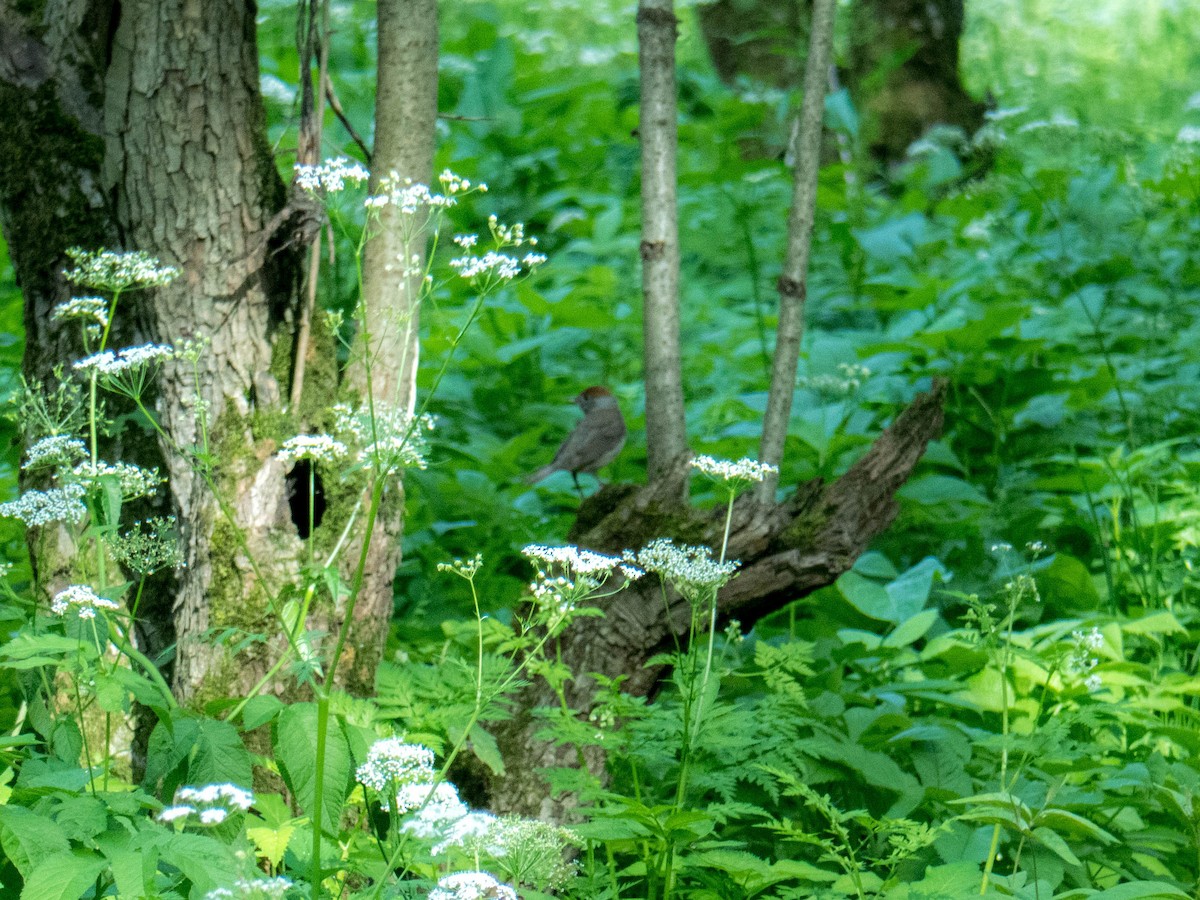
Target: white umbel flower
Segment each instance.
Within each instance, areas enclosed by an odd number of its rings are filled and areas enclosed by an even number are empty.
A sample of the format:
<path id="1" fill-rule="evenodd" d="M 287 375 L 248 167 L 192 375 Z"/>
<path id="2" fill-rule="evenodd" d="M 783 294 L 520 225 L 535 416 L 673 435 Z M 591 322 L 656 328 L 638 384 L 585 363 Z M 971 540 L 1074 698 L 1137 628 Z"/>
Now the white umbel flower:
<path id="1" fill-rule="evenodd" d="M 768 475 L 778 474 L 778 467 L 748 458 L 743 458 L 735 462 L 720 460 L 708 455 L 700 455 L 691 460 L 691 467 L 715 479 L 726 481 L 762 482 Z"/>
<path id="2" fill-rule="evenodd" d="M 500 882 L 488 872 L 461 872 L 443 877 L 428 895 L 429 900 L 518 900 L 518 896 L 514 889 Z"/>

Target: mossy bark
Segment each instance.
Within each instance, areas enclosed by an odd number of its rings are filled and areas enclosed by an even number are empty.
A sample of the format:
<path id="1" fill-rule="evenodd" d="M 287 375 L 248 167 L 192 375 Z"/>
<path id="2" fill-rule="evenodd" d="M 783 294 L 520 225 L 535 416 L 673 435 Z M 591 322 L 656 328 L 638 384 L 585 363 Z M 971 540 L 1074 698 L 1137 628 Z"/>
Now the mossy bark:
<path id="1" fill-rule="evenodd" d="M 274 457 L 280 443 L 302 427 L 320 426 L 339 382 L 332 336 L 318 331 L 299 410 L 286 408 L 287 376 L 294 370 L 293 311 L 298 259 L 283 246 L 288 201 L 267 141 L 258 83 L 255 5 L 247 0 L 135 0 L 123 3 L 73 0 L 23 4 L 0 22 L 0 219 L 25 299 L 28 376 L 50 378 L 54 367 L 80 356 L 72 330 L 52 327 L 50 311 L 73 292 L 62 276 L 66 248 L 145 250 L 182 271 L 170 287 L 125 295 L 110 343 L 207 341 L 196 370 L 184 363 L 170 365 L 159 380 L 155 412 L 168 437 L 161 444 L 131 428 L 112 450 L 124 460 L 163 465 L 171 480 L 165 505 L 178 516 L 188 566 L 175 578 L 158 579 L 142 598 L 143 648 L 151 655 L 177 643 L 173 680 L 180 698 L 197 704 L 247 690 L 281 653 L 280 637 L 233 658 L 231 646 L 212 641 L 219 628 L 279 635 L 275 610 L 297 583 L 305 550 L 291 518 L 285 467 Z M 42 533 L 33 547 L 45 584 L 65 581 L 75 556 L 69 544 Z M 313 541 L 331 548 L 351 513 L 353 502 L 333 502 Z M 341 613 L 328 605 L 314 608 L 310 626 L 332 633 Z M 374 659 L 380 629 L 370 631 Z"/>

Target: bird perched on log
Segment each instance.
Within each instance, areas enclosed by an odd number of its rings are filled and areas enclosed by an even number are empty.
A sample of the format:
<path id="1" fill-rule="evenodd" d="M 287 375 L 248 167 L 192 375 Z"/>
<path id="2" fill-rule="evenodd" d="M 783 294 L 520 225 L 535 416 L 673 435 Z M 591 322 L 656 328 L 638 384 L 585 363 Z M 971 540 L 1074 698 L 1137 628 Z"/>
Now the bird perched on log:
<path id="1" fill-rule="evenodd" d="M 610 390 L 603 386 L 591 386 L 571 400 L 584 412 L 584 417 L 559 448 L 552 462 L 528 476 L 525 482 L 533 484 L 558 471 L 571 472 L 577 490 L 582 494 L 577 475 L 581 472 L 594 474 L 601 468 L 614 460 L 623 447 L 626 439 L 626 426 L 616 399 Z"/>

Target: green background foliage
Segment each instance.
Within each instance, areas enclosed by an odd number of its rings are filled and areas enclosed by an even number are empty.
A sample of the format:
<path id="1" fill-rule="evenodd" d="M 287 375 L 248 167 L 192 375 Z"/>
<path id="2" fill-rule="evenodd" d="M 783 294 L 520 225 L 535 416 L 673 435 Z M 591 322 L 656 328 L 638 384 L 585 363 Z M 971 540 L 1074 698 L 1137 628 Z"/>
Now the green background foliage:
<path id="1" fill-rule="evenodd" d="M 804 354 L 781 483 L 837 477 L 932 375 L 950 378 L 946 432 L 902 491 L 899 521 L 841 580 L 720 646 L 724 685 L 708 709 L 683 797 L 676 746 L 687 721 L 686 665 L 651 704 L 606 689 L 596 728 L 547 712 L 547 734 L 606 753 L 612 784 L 592 783 L 575 770 L 552 773 L 552 781 L 585 797 L 579 897 L 654 896 L 669 876 L 691 897 L 957 897 L 978 892 L 981 867 L 1000 841 L 991 890 L 1019 897 L 1195 897 L 1200 840 L 1196 582 L 1200 403 L 1200 145 L 1186 129 L 1200 127 L 1200 6 L 1194 3 L 1007 1 L 970 4 L 962 51 L 965 83 L 994 99 L 992 120 L 974 140 L 983 168 L 955 135 L 933 135 L 883 178 L 862 157 L 855 109 L 843 93 L 829 97 L 827 122 L 846 154 L 821 170 Z M 430 409 L 439 416 L 431 468 L 406 475 L 409 509 L 389 660 L 380 676 L 379 720 L 449 747 L 473 682 L 470 594 L 436 563 L 483 553 L 477 584 L 486 612 L 506 623 L 530 576 L 522 545 L 563 539 L 578 501 L 565 474 L 530 488 L 520 478 L 546 460 L 575 419 L 567 400 L 589 384 L 611 385 L 630 423 L 630 444 L 605 476 L 637 482 L 645 471 L 640 349 L 636 44 L 628 3 L 462 1 L 443 11 L 439 164 L 491 187 L 460 210 L 465 223 L 493 213 L 538 235 L 551 263 L 489 304 L 451 362 Z M 747 143 L 781 148 L 795 98 L 747 84 L 730 90 L 711 71 L 691 14 L 684 12 L 679 47 L 680 222 L 683 250 L 684 381 L 692 448 L 732 459 L 757 450 L 791 177 L 781 158 L 745 155 Z M 36 845 L 18 836 L 32 826 L 21 807 L 0 805 L 0 839 L 29 886 L 76 847 L 72 871 L 86 884 L 119 846 L 79 851 L 95 810 L 56 811 Z M 291 3 L 262 2 L 259 46 L 272 135 L 285 177 L 292 162 L 297 71 Z M 373 108 L 373 3 L 338 2 L 330 69 L 347 116 L 369 140 Z M 423 312 L 423 384 L 441 368 L 469 298 L 450 283 Z M 20 298 L 0 255 L 0 389 L 11 387 L 20 368 Z M 273 718 L 279 765 L 303 805 L 312 754 L 283 740 L 309 708 Z M 336 785 L 319 814 L 334 828 L 364 736 L 348 726 L 337 733 Z M 323 305 L 352 306 L 353 254 L 342 246 L 322 282 Z M 1094 692 L 1066 664 L 1075 631 L 1099 630 Z M 250 765 L 236 735 L 214 732 L 191 766 Z M 15 496 L 20 436 L 6 422 L 0 483 Z M 327 155 L 356 152 L 344 128 L 328 118 Z M 1 520 L 0 550 L 21 562 L 20 530 Z M 164 733 L 161 779 L 184 778 Z M 215 841 L 193 849 L 218 872 L 225 847 Z M 16 691 L 0 695 L 0 727 L 15 717 Z M 871 369 L 858 386 L 843 383 L 849 365 Z M 182 861 L 186 848 L 166 841 L 154 851 Z M 477 755 L 498 767 L 481 736 Z M 698 482 L 694 501 L 717 502 Z"/>

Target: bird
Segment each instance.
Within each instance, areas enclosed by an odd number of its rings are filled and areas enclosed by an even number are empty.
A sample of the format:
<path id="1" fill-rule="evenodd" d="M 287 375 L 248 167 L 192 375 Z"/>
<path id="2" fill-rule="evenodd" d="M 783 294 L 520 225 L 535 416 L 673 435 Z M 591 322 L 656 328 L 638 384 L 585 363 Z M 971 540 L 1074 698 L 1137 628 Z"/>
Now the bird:
<path id="1" fill-rule="evenodd" d="M 562 444 L 551 463 L 530 474 L 525 480 L 530 484 L 540 481 L 556 471 L 567 471 L 571 473 L 576 489 L 582 494 L 577 475 L 581 472 L 593 473 L 614 460 L 623 448 L 626 438 L 626 426 L 615 396 L 605 386 L 593 386 L 587 388 L 572 400 L 584 412 L 584 417 Z"/>

